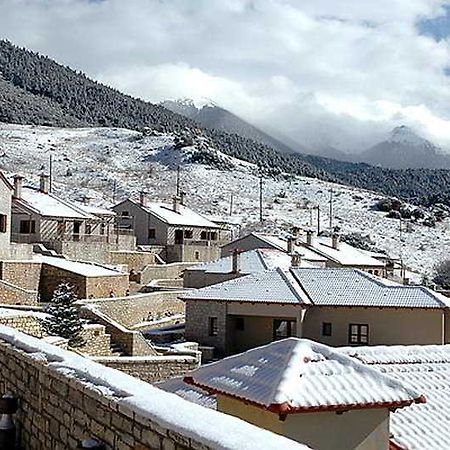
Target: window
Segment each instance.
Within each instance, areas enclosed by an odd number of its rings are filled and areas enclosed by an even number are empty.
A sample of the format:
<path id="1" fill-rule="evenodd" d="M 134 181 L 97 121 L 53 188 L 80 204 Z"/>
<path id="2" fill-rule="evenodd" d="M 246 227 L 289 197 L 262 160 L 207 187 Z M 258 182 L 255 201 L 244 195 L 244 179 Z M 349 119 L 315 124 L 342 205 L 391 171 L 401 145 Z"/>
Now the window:
<path id="1" fill-rule="evenodd" d="M 123 210 L 125 211 L 121 211 L 121 216 L 124 217 L 128 217 L 129 215 L 129 211 Z"/>
<path id="2" fill-rule="evenodd" d="M 237 317 L 235 320 L 235 329 L 241 331 L 243 331 L 245 327 L 244 317 Z"/>
<path id="3" fill-rule="evenodd" d="M 148 239 L 156 239 L 156 229 L 152 228 L 149 228 L 148 231 Z"/>
<path id="4" fill-rule="evenodd" d="M 188 239 L 192 239 L 193 237 L 193 231 L 191 230 L 185 230 L 184 233 L 184 238 Z"/>
<path id="5" fill-rule="evenodd" d="M 207 232 L 205 231 L 201 231 L 201 232 L 200 236 L 201 240 L 207 240 Z"/>
<path id="6" fill-rule="evenodd" d="M 92 225 L 90 224 L 86 224 L 85 227 L 85 233 L 88 235 L 92 234 Z"/>
<path id="7" fill-rule="evenodd" d="M 296 320 L 287 320 L 275 319 L 273 322 L 273 339 L 276 340 L 284 339 L 290 337 L 295 336 L 296 332 Z"/>
<path id="8" fill-rule="evenodd" d="M 218 321 L 217 317 L 209 317 L 209 336 L 217 336 L 218 334 Z"/>
<path id="9" fill-rule="evenodd" d="M 348 343 L 354 345 L 364 345 L 369 343 L 369 328 L 368 324 L 349 324 L 349 336 Z"/>
<path id="10" fill-rule="evenodd" d="M 76 221 L 74 221 L 73 226 L 73 234 L 78 235 L 80 234 L 81 230 L 81 228 L 82 222 Z"/>
<path id="11" fill-rule="evenodd" d="M 34 234 L 35 232 L 35 221 L 33 220 L 21 220 L 20 223 L 20 233 L 23 234 Z"/>
<path id="12" fill-rule="evenodd" d="M 214 240 L 213 241 L 217 240 L 217 232 L 211 232 L 210 235 L 210 240 Z"/>
<path id="13" fill-rule="evenodd" d="M 7 216 L 2 214 L 0 214 L 0 232 L 2 233 L 6 233 L 7 229 Z"/>
<path id="14" fill-rule="evenodd" d="M 200 259 L 200 255 L 199 251 L 195 251 L 194 256 L 195 260 L 199 260 Z"/>
<path id="15" fill-rule="evenodd" d="M 323 322 L 322 325 L 322 336 L 332 336 L 332 324 L 328 322 Z"/>
<path id="16" fill-rule="evenodd" d="M 106 225 L 103 223 L 101 223 L 100 226 L 100 235 L 104 235 L 106 230 Z"/>

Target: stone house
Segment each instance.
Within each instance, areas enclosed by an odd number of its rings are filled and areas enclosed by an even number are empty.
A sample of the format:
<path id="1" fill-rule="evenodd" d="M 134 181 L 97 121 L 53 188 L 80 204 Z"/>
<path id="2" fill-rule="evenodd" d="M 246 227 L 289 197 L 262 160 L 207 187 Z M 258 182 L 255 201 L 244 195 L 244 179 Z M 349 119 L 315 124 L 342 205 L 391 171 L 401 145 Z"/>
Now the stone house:
<path id="1" fill-rule="evenodd" d="M 135 249 L 135 240 L 133 236 L 119 234 L 115 222 L 115 214 L 104 209 L 64 200 L 53 194 L 49 190 L 49 176 L 41 175 L 39 188 L 23 186 L 23 178 L 17 175 L 14 179 L 14 190 L 12 202 L 12 227 L 11 238 L 13 242 L 35 244 L 42 244 L 46 248 L 68 257 L 103 262 L 109 262 L 109 251 L 124 249 Z"/>
<path id="2" fill-rule="evenodd" d="M 133 229 L 139 246 L 146 246 L 155 251 L 160 250 L 162 258 L 167 262 L 192 261 L 210 261 L 218 258 L 220 254 L 220 246 L 229 240 L 229 230 L 224 229 L 219 225 L 209 220 L 182 204 L 182 199 L 175 197 L 172 206 L 164 203 L 148 202 L 142 193 L 139 203 L 131 199 L 127 199 L 112 208 L 119 215 L 121 228 Z"/>
<path id="3" fill-rule="evenodd" d="M 298 235 L 283 239 L 278 236 L 260 233 L 251 233 L 227 244 L 222 247 L 222 256 L 228 255 L 236 249 L 243 251 L 259 248 L 269 248 L 281 250 L 290 254 L 296 252 L 301 255 L 301 259 L 316 267 L 347 268 L 357 268 L 378 276 L 387 276 L 387 263 L 386 259 L 373 257 L 369 252 L 356 248 L 344 242 L 340 242 L 338 234 L 330 237 L 316 236 L 311 231 L 307 231 L 306 237 Z"/>
<path id="4" fill-rule="evenodd" d="M 333 450 L 337 449 L 356 450 L 388 449 L 390 445 L 390 416 L 397 413 L 391 412 L 416 404 L 426 403 L 426 399 L 421 392 L 398 380 L 394 380 L 378 371 L 327 346 L 306 340 L 287 338 L 198 368 L 187 374 L 183 381 L 216 396 L 217 410 L 237 417 L 263 428 L 306 444 L 318 450 Z"/>
<path id="5" fill-rule="evenodd" d="M 406 286 L 373 276 L 361 270 L 352 269 L 292 268 L 286 271 L 279 269 L 252 274 L 221 283 L 188 292 L 179 297 L 186 302 L 186 339 L 198 342 L 202 345 L 215 347 L 218 354 L 232 354 L 290 336 L 309 338 L 332 346 L 349 345 L 442 344 L 450 342 L 449 299 L 426 288 L 418 286 Z"/>

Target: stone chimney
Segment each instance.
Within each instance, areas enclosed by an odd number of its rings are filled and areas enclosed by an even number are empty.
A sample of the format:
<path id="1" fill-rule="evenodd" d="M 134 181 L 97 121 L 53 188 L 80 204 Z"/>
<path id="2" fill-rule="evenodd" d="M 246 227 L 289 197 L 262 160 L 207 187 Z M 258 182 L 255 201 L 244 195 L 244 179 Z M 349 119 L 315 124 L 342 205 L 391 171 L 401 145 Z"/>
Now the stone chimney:
<path id="1" fill-rule="evenodd" d="M 178 213 L 180 212 L 180 208 L 181 202 L 179 197 L 178 196 L 174 196 L 173 199 L 173 211 Z"/>
<path id="2" fill-rule="evenodd" d="M 306 235 L 306 241 L 307 245 L 311 246 L 313 245 L 314 233 L 312 230 L 307 230 Z"/>
<path id="3" fill-rule="evenodd" d="M 14 179 L 14 190 L 13 194 L 14 198 L 19 199 L 21 199 L 22 195 L 23 177 L 20 175 L 15 175 L 13 179 Z"/>
<path id="4" fill-rule="evenodd" d="M 335 249 L 339 249 L 339 235 L 337 234 L 333 234 L 331 238 L 332 248 Z"/>
<path id="5" fill-rule="evenodd" d="M 287 253 L 291 255 L 294 251 L 296 240 L 296 238 L 294 237 L 289 237 L 287 241 Z"/>
<path id="6" fill-rule="evenodd" d="M 293 252 L 291 255 L 291 267 L 295 268 L 301 266 L 301 254 L 297 252 Z"/>
<path id="7" fill-rule="evenodd" d="M 140 193 L 140 198 L 139 202 L 141 206 L 146 206 L 147 202 L 147 199 L 146 192 L 142 191 Z"/>
<path id="8" fill-rule="evenodd" d="M 239 249 L 235 249 L 232 254 L 232 272 L 235 273 L 239 273 L 241 268 L 240 267 L 240 255 L 241 251 Z"/>
<path id="9" fill-rule="evenodd" d="M 40 177 L 40 189 L 39 189 L 41 193 L 48 194 L 49 192 L 49 187 L 50 183 L 49 176 L 45 174 L 41 174 Z"/>

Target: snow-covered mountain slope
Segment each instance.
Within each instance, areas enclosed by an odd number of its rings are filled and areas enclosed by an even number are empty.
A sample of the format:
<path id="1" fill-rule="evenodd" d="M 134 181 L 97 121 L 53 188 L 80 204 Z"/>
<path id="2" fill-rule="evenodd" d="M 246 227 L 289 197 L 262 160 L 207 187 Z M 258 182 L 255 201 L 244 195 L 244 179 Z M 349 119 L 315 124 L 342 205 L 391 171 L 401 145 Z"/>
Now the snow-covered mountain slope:
<path id="1" fill-rule="evenodd" d="M 109 205 L 130 195 L 137 198 L 140 190 L 147 191 L 151 200 L 170 200 L 175 193 L 176 181 L 176 165 L 181 164 L 181 188 L 187 193 L 186 203 L 205 214 L 228 216 L 231 195 L 233 195 L 233 219 L 241 222 L 243 228 L 252 229 L 259 227 L 259 180 L 254 166 L 216 152 L 209 155 L 223 161 L 224 170 L 213 169 L 207 165 L 189 162 L 201 152 L 202 142 L 196 142 L 194 146 L 175 149 L 173 136 L 166 134 L 144 135 L 135 131 L 110 128 L 94 128 L 68 129 L 0 124 L 0 168 L 8 174 L 21 173 L 31 182 L 38 183 L 37 177 L 40 172 L 48 170 L 49 156 L 53 154 L 54 192 L 68 199 L 79 200 L 85 195 L 91 197 L 94 204 Z M 324 230 L 329 224 L 328 210 L 331 186 L 334 191 L 334 226 L 340 226 L 343 232 L 358 232 L 369 234 L 379 249 L 388 251 L 391 256 L 402 257 L 408 267 L 422 273 L 428 273 L 435 263 L 448 255 L 450 247 L 450 224 L 447 218 L 433 229 L 411 222 L 407 233 L 404 222 L 401 242 L 398 220 L 386 218 L 386 213 L 374 211 L 370 208 L 381 196 L 371 192 L 304 177 L 286 176 L 279 179 L 264 179 L 264 231 L 287 231 L 292 225 L 307 226 L 316 226 L 316 214 L 311 214 L 307 206 L 320 204 L 322 215 L 321 226 Z"/>
<path id="2" fill-rule="evenodd" d="M 388 139 L 374 146 L 362 153 L 359 157 L 361 161 L 374 165 L 383 167 L 392 168 L 450 168 L 450 156 L 444 154 L 442 150 L 431 142 L 421 137 L 408 127 L 403 125 L 393 129 Z"/>

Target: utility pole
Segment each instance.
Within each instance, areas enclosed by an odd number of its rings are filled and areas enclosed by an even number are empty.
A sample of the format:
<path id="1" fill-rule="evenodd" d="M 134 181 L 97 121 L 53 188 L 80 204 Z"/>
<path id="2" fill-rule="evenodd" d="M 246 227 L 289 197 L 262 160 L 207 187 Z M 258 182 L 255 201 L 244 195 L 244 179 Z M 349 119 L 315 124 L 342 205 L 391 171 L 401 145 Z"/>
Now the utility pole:
<path id="1" fill-rule="evenodd" d="M 176 185 L 176 196 L 179 197 L 180 193 L 180 167 L 178 164 L 177 168 Z"/>
<path id="2" fill-rule="evenodd" d="M 117 180 L 114 180 L 113 185 L 113 196 L 112 194 L 113 199 L 113 203 L 115 203 L 116 199 L 117 182 Z"/>
<path id="3" fill-rule="evenodd" d="M 260 223 L 264 222 L 263 221 L 263 178 L 262 171 L 260 171 L 260 175 L 259 192 L 260 195 L 259 196 L 260 203 L 259 207 L 260 213 Z"/>
<path id="4" fill-rule="evenodd" d="M 234 197 L 232 192 L 230 195 L 230 204 L 229 215 L 232 216 L 233 212 L 233 203 Z"/>
<path id="5" fill-rule="evenodd" d="M 333 188 L 331 188 L 330 191 L 329 210 L 329 227 L 331 231 L 333 224 Z"/>
<path id="6" fill-rule="evenodd" d="M 49 159 L 49 192 L 52 192 L 52 188 L 53 170 L 53 160 L 52 155 L 50 152 Z"/>
<path id="7" fill-rule="evenodd" d="M 317 205 L 317 236 L 319 236 L 320 232 L 320 205 Z"/>

